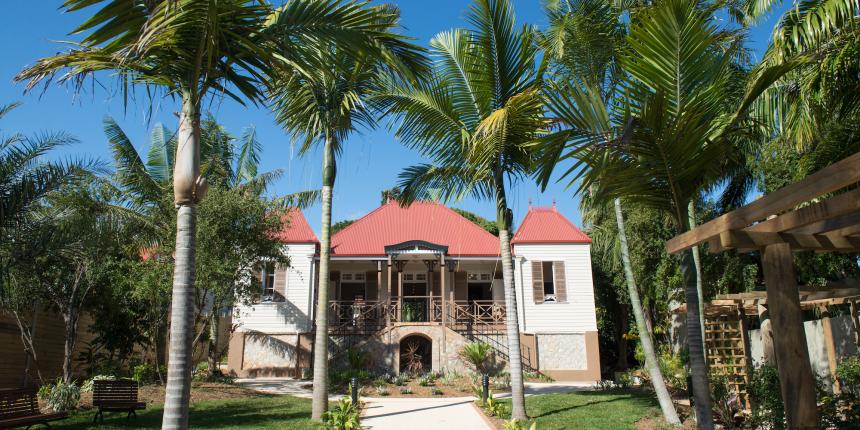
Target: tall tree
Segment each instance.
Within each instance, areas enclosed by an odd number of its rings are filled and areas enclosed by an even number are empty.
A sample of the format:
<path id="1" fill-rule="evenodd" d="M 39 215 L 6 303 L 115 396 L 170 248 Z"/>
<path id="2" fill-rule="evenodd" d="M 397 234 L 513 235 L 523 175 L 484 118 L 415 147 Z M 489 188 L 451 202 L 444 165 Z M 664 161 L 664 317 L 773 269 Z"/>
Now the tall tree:
<path id="1" fill-rule="evenodd" d="M 105 0 L 65 0 L 64 9 L 71 12 L 98 5 L 100 9 L 72 33 L 85 35 L 81 42 L 66 52 L 42 59 L 18 75 L 16 80 L 28 80 L 27 88 L 31 89 L 41 81 L 49 81 L 61 70 L 60 82 L 71 82 L 80 88 L 86 77 L 101 71 L 115 71 L 123 89 L 138 84 L 159 88 L 181 99 L 181 106 L 173 178 L 174 198 L 177 209 L 176 251 L 172 305 L 169 366 L 163 428 L 187 428 L 192 358 L 193 310 L 196 207 L 207 188 L 200 175 L 200 109 L 207 96 L 214 94 L 226 96 L 238 101 L 260 101 L 263 94 L 259 84 L 273 68 L 284 63 L 301 66 L 309 62 L 320 63 L 313 56 L 313 49 L 320 42 L 339 41 L 359 49 L 374 46 L 372 18 L 366 9 L 355 3 L 336 0 L 294 0 L 274 11 L 266 2 L 251 0 L 155 0 L 147 2 L 120 2 Z"/>
<path id="2" fill-rule="evenodd" d="M 549 144 L 550 161 L 544 165 L 551 167 L 560 159 L 575 158 L 574 166 L 563 174 L 579 182 L 580 190 L 594 190 L 596 198 L 607 202 L 619 198 L 664 212 L 672 218 L 677 234 L 689 230 L 688 203 L 703 190 L 723 181 L 732 167 L 741 163 L 744 151 L 732 136 L 745 128 L 742 113 L 745 105 L 738 106 L 742 90 L 733 83 L 744 78 L 742 70 L 735 62 L 742 46 L 734 33 L 716 27 L 713 19 L 714 7 L 695 0 L 664 0 L 633 15 L 627 40 L 630 50 L 621 56 L 620 64 L 625 74 L 623 83 L 624 93 L 608 112 L 602 104 L 598 91 L 592 88 L 572 88 L 568 93 L 548 92 L 554 114 L 574 124 L 581 119 L 575 116 L 581 111 L 598 111 L 614 137 L 606 144 L 605 134 L 583 133 L 571 130 L 559 134 L 567 145 Z M 700 428 L 713 428 L 707 368 L 702 345 L 698 300 L 692 255 L 688 251 L 679 257 L 687 308 L 688 345 L 696 414 Z M 579 110 L 567 108 L 579 105 Z"/>
<path id="3" fill-rule="evenodd" d="M 330 268 L 331 214 L 338 159 L 350 134 L 361 127 L 372 128 L 376 125 L 374 95 L 380 91 L 384 78 L 390 74 L 396 75 L 391 79 L 401 79 L 396 73 L 403 72 L 408 77 L 425 69 L 425 62 L 420 49 L 408 43 L 406 38 L 393 32 L 399 25 L 399 10 L 389 4 L 369 8 L 376 17 L 380 37 L 376 50 L 355 52 L 333 44 L 320 44 L 317 56 L 327 60 L 312 69 L 289 69 L 270 82 L 272 103 L 278 121 L 293 138 L 303 141 L 300 151 L 303 155 L 316 146 L 322 145 L 322 203 L 319 271 L 321 282 L 317 293 L 314 352 L 314 385 L 312 419 L 320 421 L 328 408 L 328 289 L 325 285 Z"/>
<path id="4" fill-rule="evenodd" d="M 438 34 L 429 42 L 435 58 L 432 73 L 423 81 L 410 84 L 394 83 L 382 98 L 388 112 L 400 120 L 396 134 L 405 144 L 431 159 L 433 163 L 410 167 L 401 174 L 402 200 L 407 201 L 437 197 L 450 202 L 468 195 L 493 201 L 496 207 L 496 222 L 498 226 L 507 312 L 507 338 L 513 394 L 512 419 L 526 418 L 523 388 L 522 367 L 510 242 L 512 218 L 507 199 L 507 186 L 532 172 L 534 159 L 528 146 L 547 125 L 539 95 L 540 75 L 537 64 L 534 30 L 528 26 L 517 27 L 512 6 L 508 0 L 475 0 L 466 17 L 474 29 L 456 29 Z"/>
<path id="5" fill-rule="evenodd" d="M 22 342 L 28 357 L 28 365 L 24 376 L 26 385 L 31 365 L 35 368 L 41 382 L 36 353 L 33 343 L 33 318 L 26 317 L 38 310 L 38 301 L 34 302 L 33 285 L 14 276 L 14 266 L 19 262 L 13 252 L 13 243 L 27 243 L 26 237 L 30 234 L 42 230 L 41 218 L 32 216 L 48 194 L 81 178 L 86 172 L 86 167 L 95 167 L 93 163 L 84 161 L 54 162 L 45 160 L 43 156 L 58 148 L 78 141 L 73 137 L 63 132 L 50 133 L 31 137 L 15 132 L 0 135 L 0 245 L 0 311 L 10 314 L 18 325 Z M 0 106 L 0 120 L 21 104 L 14 103 Z"/>

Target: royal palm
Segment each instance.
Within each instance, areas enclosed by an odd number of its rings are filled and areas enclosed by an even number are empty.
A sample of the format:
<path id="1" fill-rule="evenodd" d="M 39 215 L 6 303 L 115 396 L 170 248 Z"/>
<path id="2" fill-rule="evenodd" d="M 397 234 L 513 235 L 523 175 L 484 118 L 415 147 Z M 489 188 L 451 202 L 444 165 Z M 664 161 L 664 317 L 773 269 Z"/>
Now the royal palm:
<path id="1" fill-rule="evenodd" d="M 471 7 L 467 16 L 474 29 L 456 29 L 438 34 L 430 42 L 435 59 L 432 72 L 426 80 L 411 84 L 392 84 L 383 99 L 387 112 L 398 118 L 397 136 L 405 144 L 431 159 L 433 163 L 410 167 L 401 174 L 402 198 L 406 201 L 436 197 L 446 200 L 455 200 L 468 195 L 493 201 L 496 207 L 507 312 L 507 338 L 513 394 L 512 418 L 525 419 L 522 372 L 516 302 L 513 280 L 513 264 L 510 245 L 512 216 L 507 199 L 507 186 L 532 172 L 533 159 L 527 145 L 547 126 L 540 101 L 539 81 L 532 27 L 517 27 L 510 2 L 506 0 L 478 0 Z"/>
<path id="2" fill-rule="evenodd" d="M 370 129 L 376 125 L 374 95 L 378 94 L 385 78 L 407 79 L 426 70 L 425 60 L 420 49 L 408 43 L 406 38 L 393 33 L 399 18 L 399 11 L 391 6 L 383 5 L 375 8 L 380 33 L 388 35 L 381 40 L 375 51 L 352 51 L 333 45 L 321 45 L 318 56 L 327 60 L 310 70 L 288 69 L 271 81 L 271 98 L 277 121 L 296 139 L 301 141 L 300 151 L 303 155 L 318 145 L 322 145 L 322 188 L 321 243 L 319 269 L 321 279 L 328 279 L 330 259 L 331 215 L 338 160 L 350 134 L 360 128 Z M 315 324 L 313 420 L 320 420 L 327 409 L 328 391 L 328 290 L 322 283 L 317 294 Z"/>

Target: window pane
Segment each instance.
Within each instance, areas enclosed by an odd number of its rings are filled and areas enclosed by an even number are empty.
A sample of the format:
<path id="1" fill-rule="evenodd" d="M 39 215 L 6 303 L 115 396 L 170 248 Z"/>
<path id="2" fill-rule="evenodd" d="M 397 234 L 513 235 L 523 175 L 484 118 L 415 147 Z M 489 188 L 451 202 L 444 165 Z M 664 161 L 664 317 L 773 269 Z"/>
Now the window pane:
<path id="1" fill-rule="evenodd" d="M 544 290 L 544 295 L 555 295 L 554 287 L 554 283 L 553 262 L 542 262 Z"/>

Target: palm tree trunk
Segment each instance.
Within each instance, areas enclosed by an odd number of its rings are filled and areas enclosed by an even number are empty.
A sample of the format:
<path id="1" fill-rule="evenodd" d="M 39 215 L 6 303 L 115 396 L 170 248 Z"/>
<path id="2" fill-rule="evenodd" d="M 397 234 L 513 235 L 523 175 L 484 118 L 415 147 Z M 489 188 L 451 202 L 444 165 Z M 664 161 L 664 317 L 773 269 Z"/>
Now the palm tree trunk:
<path id="1" fill-rule="evenodd" d="M 667 422 L 673 425 L 680 425 L 680 421 L 662 375 L 657 358 L 650 331 L 647 327 L 638 291 L 633 274 L 620 199 L 615 199 L 614 202 L 616 219 L 620 243 L 621 258 L 631 304 L 646 361 L 645 365 L 648 371 L 664 416 Z"/>
<path id="2" fill-rule="evenodd" d="M 191 374 L 193 362 L 192 337 L 195 331 L 194 324 L 196 233 L 196 212 L 195 185 L 199 172 L 199 112 L 195 103 L 191 102 L 188 96 L 184 94 L 182 111 L 180 116 L 177 151 L 174 170 L 174 195 L 177 206 L 177 224 L 169 342 L 168 371 L 162 429 L 187 429 L 190 397 Z"/>
<path id="3" fill-rule="evenodd" d="M 686 314 L 687 336 L 692 384 L 692 390 L 698 429 L 710 430 L 714 428 L 708 374 L 708 368 L 704 352 L 699 310 L 699 301 L 695 277 L 695 266 L 692 256 L 692 252 L 683 252 L 680 257 L 680 267 L 682 274 L 687 310 Z M 679 228 L 677 233 L 681 234 L 689 229 L 688 214 L 682 213 L 678 223 Z"/>
<path id="4" fill-rule="evenodd" d="M 334 157 L 334 138 L 327 135 L 324 147 L 323 164 L 322 206 L 321 229 L 321 241 L 319 271 L 319 285 L 317 294 L 316 315 L 316 328 L 314 348 L 312 419 L 320 422 L 324 413 L 328 407 L 328 294 L 330 252 L 332 193 L 336 175 L 336 163 Z"/>
<path id="5" fill-rule="evenodd" d="M 511 248 L 510 230 L 512 222 L 512 215 L 507 205 L 503 179 L 500 174 L 496 177 L 497 222 L 499 229 L 499 234 L 506 308 L 506 326 L 509 362 L 511 381 L 512 406 L 511 419 L 518 420 L 523 420 L 527 419 L 525 406 L 521 351 L 515 286 L 514 285 L 514 269 Z"/>
<path id="6" fill-rule="evenodd" d="M 703 279 L 701 262 L 699 248 L 697 245 L 692 248 L 692 255 L 695 267 L 696 279 L 696 286 L 699 305 L 699 319 L 702 335 L 703 349 L 707 354 L 707 350 L 704 344 L 705 335 L 704 318 L 704 307 L 703 284 Z M 693 200 L 691 200 L 688 205 L 688 217 L 691 228 L 696 225 L 695 212 L 695 205 Z"/>

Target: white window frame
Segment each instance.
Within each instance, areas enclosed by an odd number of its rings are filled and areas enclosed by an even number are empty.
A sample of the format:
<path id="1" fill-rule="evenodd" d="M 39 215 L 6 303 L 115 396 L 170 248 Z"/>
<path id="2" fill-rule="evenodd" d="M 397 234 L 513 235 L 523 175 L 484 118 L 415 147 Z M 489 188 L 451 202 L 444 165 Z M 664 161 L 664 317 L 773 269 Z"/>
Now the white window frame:
<path id="1" fill-rule="evenodd" d="M 489 271 L 484 270 L 482 271 L 467 271 L 467 283 L 492 283 L 493 279 L 493 274 Z M 472 279 L 472 275 L 476 275 L 476 279 Z"/>
<path id="2" fill-rule="evenodd" d="M 427 272 L 417 271 L 412 271 L 408 272 L 403 272 L 403 282 L 418 283 L 427 283 L 428 279 Z"/>
<path id="3" fill-rule="evenodd" d="M 274 303 L 274 300 L 276 292 L 275 287 L 277 267 L 276 263 L 272 262 L 264 262 L 261 267 L 260 271 L 261 287 L 261 297 L 260 301 L 264 303 Z M 271 293 L 268 292 L 267 284 L 269 279 L 269 275 L 271 275 Z M 273 268 L 271 273 L 267 270 L 269 265 Z"/>
<path id="4" fill-rule="evenodd" d="M 366 272 L 362 271 L 342 271 L 340 274 L 340 279 L 341 283 L 362 283 L 366 284 Z"/>
<path id="5" fill-rule="evenodd" d="M 551 263 L 551 274 L 554 294 L 546 294 L 546 290 L 544 285 L 544 303 L 558 303 L 556 295 L 556 290 L 557 282 L 555 274 L 555 261 L 541 261 L 541 268 L 542 272 L 543 272 L 544 268 L 544 264 L 548 262 Z M 545 284 L 546 278 L 544 273 L 542 273 L 542 280 L 543 278 Z"/>

